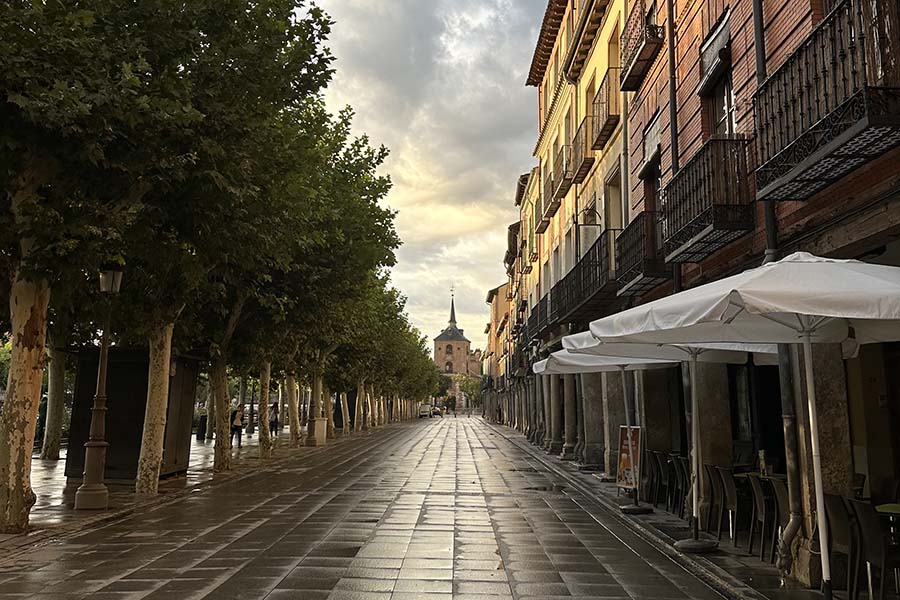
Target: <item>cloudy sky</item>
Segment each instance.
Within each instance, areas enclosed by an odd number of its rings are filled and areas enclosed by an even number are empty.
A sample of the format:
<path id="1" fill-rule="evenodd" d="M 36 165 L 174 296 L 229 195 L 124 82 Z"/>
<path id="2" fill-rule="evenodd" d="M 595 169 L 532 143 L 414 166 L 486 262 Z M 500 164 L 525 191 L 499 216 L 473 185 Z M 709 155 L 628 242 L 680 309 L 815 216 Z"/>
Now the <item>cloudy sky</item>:
<path id="1" fill-rule="evenodd" d="M 450 286 L 455 286 L 458 321 L 475 346 L 484 347 L 488 309 L 484 302 L 487 290 L 505 281 L 502 259 L 506 243 L 506 228 L 517 216 L 513 203 L 517 177 L 533 166 L 531 153 L 536 136 L 536 90 L 524 85 L 546 0 L 320 0 L 320 4 L 336 21 L 330 45 L 337 59 L 337 75 L 326 96 L 333 109 L 349 104 L 357 110 L 356 129 L 389 148 L 392 153 L 385 170 L 395 183 L 386 203 L 398 212 L 397 227 L 404 242 L 393 276 L 394 283 L 408 298 L 408 311 L 415 324 L 431 339 L 447 324 Z"/>

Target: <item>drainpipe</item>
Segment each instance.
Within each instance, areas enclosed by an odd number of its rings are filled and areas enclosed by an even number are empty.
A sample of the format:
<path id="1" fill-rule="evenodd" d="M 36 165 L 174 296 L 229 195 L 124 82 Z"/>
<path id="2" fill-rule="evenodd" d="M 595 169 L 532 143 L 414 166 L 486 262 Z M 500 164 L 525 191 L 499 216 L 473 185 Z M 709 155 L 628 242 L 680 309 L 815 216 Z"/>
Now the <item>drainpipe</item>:
<path id="1" fill-rule="evenodd" d="M 801 501 L 798 435 L 790 349 L 789 344 L 778 344 L 778 359 L 786 466 L 787 483 L 790 515 L 789 522 L 782 532 L 778 547 L 778 554 L 776 565 L 783 579 L 791 572 L 793 560 L 792 545 L 802 527 L 802 506 Z M 758 85 L 763 84 L 767 75 L 763 4 L 763 0 L 753 0 L 753 15 L 757 81 Z M 765 222 L 766 244 L 764 264 L 777 260 L 779 255 L 777 220 L 774 201 L 763 202 Z"/>
<path id="2" fill-rule="evenodd" d="M 676 85 L 677 81 L 675 45 L 674 0 L 667 0 L 667 25 L 668 33 L 667 38 L 668 52 L 669 92 L 669 108 L 671 148 L 671 168 L 673 177 L 677 174 L 680 168 L 679 134 L 678 130 Z M 683 289 L 681 263 L 676 263 L 672 265 L 673 275 L 673 292 L 677 293 Z"/>

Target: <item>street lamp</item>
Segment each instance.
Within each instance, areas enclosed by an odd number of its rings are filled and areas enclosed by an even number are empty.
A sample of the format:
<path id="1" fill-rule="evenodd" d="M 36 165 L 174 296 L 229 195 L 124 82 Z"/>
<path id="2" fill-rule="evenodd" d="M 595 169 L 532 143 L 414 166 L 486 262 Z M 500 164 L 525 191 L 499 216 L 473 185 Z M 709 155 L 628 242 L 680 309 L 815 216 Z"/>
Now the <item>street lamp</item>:
<path id="1" fill-rule="evenodd" d="M 85 449 L 84 469 L 82 485 L 77 489 L 75 496 L 75 510 L 103 510 L 108 508 L 108 490 L 103 481 L 104 477 L 106 454 L 108 443 L 105 438 L 106 396 L 106 387 L 111 311 L 107 308 L 101 339 L 96 391 L 93 402 L 89 438 L 84 445 Z M 113 295 L 118 293 L 121 285 L 123 273 L 121 267 L 110 267 L 100 273 L 100 292 L 105 295 Z"/>

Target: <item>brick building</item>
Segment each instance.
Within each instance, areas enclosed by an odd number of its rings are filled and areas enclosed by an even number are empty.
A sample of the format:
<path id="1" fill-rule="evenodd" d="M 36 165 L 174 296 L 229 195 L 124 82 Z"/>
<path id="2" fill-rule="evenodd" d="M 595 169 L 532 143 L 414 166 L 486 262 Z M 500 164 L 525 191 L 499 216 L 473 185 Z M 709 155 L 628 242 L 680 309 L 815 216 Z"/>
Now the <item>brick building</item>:
<path id="1" fill-rule="evenodd" d="M 765 258 L 798 250 L 900 266 L 900 10 L 896 2 L 855 0 L 549 0 L 526 83 L 538 89 L 538 127 L 535 170 L 519 179 L 515 195 L 521 221 L 505 257 L 513 298 L 513 355 L 527 365 L 559 347 L 562 336 L 584 330 L 592 319 L 761 264 Z M 699 381 L 704 398 L 701 456 L 704 462 L 727 467 L 754 464 L 762 451 L 769 463 L 788 474 L 792 503 L 802 514 L 801 528 L 778 563 L 800 581 L 814 585 L 819 576 L 806 411 L 796 350 L 783 357 L 782 368 L 765 365 L 702 365 Z M 844 361 L 838 347 L 816 349 L 818 411 L 826 416 L 822 433 L 826 492 L 848 496 L 858 492 L 878 500 L 891 500 L 900 479 L 900 442 L 889 432 L 900 426 L 900 389 L 893 374 L 900 345 L 879 343 Z M 498 398 L 508 422 L 522 429 L 536 442 L 611 472 L 614 434 L 622 420 L 617 376 L 563 376 L 551 386 L 526 369 Z M 633 410 L 642 427 L 647 450 L 687 453 L 685 390 L 680 368 L 634 374 L 637 403 Z M 577 431 L 551 431 L 546 407 L 553 402 L 563 414 L 578 406 Z M 708 510 L 709 483 L 703 473 L 703 510 Z"/>

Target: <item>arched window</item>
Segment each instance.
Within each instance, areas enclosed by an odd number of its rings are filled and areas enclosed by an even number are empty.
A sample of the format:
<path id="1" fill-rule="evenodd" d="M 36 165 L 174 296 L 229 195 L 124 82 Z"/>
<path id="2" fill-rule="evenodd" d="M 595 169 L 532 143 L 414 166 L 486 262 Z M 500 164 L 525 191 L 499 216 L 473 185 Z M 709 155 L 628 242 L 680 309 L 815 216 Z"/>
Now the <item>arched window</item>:
<path id="1" fill-rule="evenodd" d="M 453 353 L 453 349 L 452 345 L 448 344 L 445 349 L 445 354 L 450 355 L 454 354 Z"/>
<path id="2" fill-rule="evenodd" d="M 453 363 L 449 361 L 445 364 L 445 372 L 448 373 L 452 373 L 453 371 Z"/>

